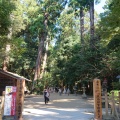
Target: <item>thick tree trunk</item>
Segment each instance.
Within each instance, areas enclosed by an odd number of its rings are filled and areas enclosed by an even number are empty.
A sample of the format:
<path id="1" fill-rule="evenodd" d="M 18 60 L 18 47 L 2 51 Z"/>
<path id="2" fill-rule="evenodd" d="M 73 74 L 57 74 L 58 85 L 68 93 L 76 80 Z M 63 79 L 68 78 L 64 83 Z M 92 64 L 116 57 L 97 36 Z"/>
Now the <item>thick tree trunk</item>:
<path id="1" fill-rule="evenodd" d="M 42 36 L 43 37 L 40 42 L 38 49 L 38 54 L 36 62 L 36 65 L 34 77 L 34 81 L 36 81 L 40 76 L 40 68 L 42 60 L 42 56 L 44 47 L 44 37 Z"/>
<path id="2" fill-rule="evenodd" d="M 47 59 L 48 46 L 48 41 L 46 41 L 46 48 L 43 60 L 42 69 L 41 70 L 40 79 L 42 79 L 43 75 L 45 72 L 45 70 Z"/>
<path id="3" fill-rule="evenodd" d="M 11 47 L 8 43 L 6 46 L 5 57 L 3 63 L 3 68 L 1 68 L 5 71 L 7 71 L 8 66 L 9 62 L 9 53 L 11 49 Z M 12 28 L 9 28 L 9 32 L 7 37 L 9 41 L 10 40 L 12 39 Z"/>
<path id="4" fill-rule="evenodd" d="M 90 48 L 94 49 L 95 47 L 94 33 L 94 0 L 90 0 Z"/>
<path id="5" fill-rule="evenodd" d="M 47 35 L 47 29 L 48 15 L 46 12 L 44 15 L 44 26 L 43 31 L 39 33 L 39 37 L 40 43 L 38 49 L 38 54 L 36 62 L 36 65 L 34 77 L 32 89 L 34 89 L 34 85 L 36 80 L 39 79 L 40 79 L 41 68 L 43 55 L 44 43 L 46 41 Z"/>
<path id="6" fill-rule="evenodd" d="M 80 9 L 80 29 L 81 41 L 82 47 L 84 47 L 84 14 L 82 6 Z"/>

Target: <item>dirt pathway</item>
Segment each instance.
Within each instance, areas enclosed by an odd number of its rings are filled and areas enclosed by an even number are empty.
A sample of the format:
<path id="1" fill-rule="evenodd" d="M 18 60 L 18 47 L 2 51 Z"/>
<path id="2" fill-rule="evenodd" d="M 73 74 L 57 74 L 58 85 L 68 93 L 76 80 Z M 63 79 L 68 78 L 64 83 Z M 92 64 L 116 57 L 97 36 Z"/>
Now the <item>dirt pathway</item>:
<path id="1" fill-rule="evenodd" d="M 43 95 L 30 96 L 26 96 L 25 99 L 24 106 L 24 110 L 23 114 L 24 120 L 74 120 L 92 120 L 94 114 L 93 113 L 93 98 L 91 97 L 86 98 L 88 99 L 81 99 L 83 98 L 79 95 L 75 96 L 76 95 L 70 94 L 69 96 L 65 94 L 61 96 L 60 96 L 56 93 L 51 93 L 50 98 L 50 100 L 47 106 L 46 104 L 45 106 L 44 102 Z"/>
<path id="2" fill-rule="evenodd" d="M 50 96 L 50 100 L 47 106 L 47 107 L 51 108 L 49 107 L 62 108 L 93 108 L 94 103 L 92 102 L 94 102 L 92 97 L 88 97 L 87 99 L 82 99 L 82 96 L 78 95 L 76 96 L 72 94 L 68 96 L 67 94 L 64 94 L 60 96 L 56 93 L 51 93 Z M 25 108 L 29 107 L 27 108 L 33 107 L 38 108 L 36 107 L 41 108 L 46 108 L 46 105 L 44 103 L 43 95 L 34 95 L 32 96 L 26 96 L 25 99 L 24 106 Z"/>

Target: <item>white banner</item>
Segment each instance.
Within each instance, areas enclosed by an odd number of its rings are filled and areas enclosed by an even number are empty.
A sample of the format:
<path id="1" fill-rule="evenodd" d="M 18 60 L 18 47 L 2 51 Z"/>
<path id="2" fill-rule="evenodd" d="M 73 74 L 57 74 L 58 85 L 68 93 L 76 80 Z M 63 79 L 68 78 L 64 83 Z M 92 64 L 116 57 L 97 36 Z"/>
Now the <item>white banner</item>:
<path id="1" fill-rule="evenodd" d="M 8 116 L 15 115 L 15 110 L 16 96 L 16 87 L 10 86 L 6 86 L 5 93 L 5 97 L 4 110 L 4 116 Z"/>

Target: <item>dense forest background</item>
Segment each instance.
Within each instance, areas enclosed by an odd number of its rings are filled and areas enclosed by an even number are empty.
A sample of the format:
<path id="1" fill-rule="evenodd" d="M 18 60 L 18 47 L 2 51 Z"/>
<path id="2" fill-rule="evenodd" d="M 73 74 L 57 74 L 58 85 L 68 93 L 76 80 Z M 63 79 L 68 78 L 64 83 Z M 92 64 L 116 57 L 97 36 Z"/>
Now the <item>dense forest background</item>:
<path id="1" fill-rule="evenodd" d="M 43 87 L 48 86 L 63 86 L 68 85 L 72 87 L 77 83 L 79 87 L 85 85 L 87 88 L 92 87 L 92 80 L 95 78 L 99 78 L 103 82 L 107 79 L 107 85 L 109 90 L 114 89 L 120 89 L 120 84 L 116 78 L 120 73 L 120 13 L 119 15 L 120 7 L 120 0 L 106 0 L 106 4 L 104 7 L 104 12 L 99 15 L 94 10 L 94 4 L 99 4 L 101 0 L 0 0 L 0 64 L 0 68 L 3 70 L 13 72 L 32 80 L 32 82 L 27 84 L 30 91 L 35 87 L 37 91 L 42 90 Z"/>

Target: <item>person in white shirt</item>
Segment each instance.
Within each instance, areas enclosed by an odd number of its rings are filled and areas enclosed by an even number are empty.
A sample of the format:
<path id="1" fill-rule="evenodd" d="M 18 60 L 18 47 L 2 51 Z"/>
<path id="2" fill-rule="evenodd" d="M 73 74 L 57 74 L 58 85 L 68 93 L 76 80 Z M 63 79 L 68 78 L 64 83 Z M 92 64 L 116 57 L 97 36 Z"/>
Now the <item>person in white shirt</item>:
<path id="1" fill-rule="evenodd" d="M 45 104 L 48 103 L 50 94 L 49 93 L 46 89 L 45 89 L 43 93 L 44 97 L 44 100 Z"/>
<path id="2" fill-rule="evenodd" d="M 60 87 L 59 90 L 59 92 L 58 90 L 60 97 L 62 92 L 61 88 Z"/>

